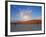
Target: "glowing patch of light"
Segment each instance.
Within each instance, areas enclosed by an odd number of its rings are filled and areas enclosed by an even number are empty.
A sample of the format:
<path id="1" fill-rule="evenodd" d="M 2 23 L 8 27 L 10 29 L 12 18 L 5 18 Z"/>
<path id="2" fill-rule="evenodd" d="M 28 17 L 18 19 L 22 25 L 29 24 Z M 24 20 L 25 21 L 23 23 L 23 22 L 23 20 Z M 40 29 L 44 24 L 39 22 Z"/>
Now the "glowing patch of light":
<path id="1" fill-rule="evenodd" d="M 29 20 L 29 16 L 24 15 L 23 17 L 22 17 L 24 21 L 25 21 Z"/>

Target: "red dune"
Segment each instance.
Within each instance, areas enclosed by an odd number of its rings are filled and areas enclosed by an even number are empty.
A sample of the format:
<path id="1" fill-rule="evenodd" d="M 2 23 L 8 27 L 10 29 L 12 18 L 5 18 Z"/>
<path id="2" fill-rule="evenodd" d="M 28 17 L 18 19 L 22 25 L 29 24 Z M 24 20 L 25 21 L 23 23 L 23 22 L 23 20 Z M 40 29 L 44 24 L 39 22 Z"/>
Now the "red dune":
<path id="1" fill-rule="evenodd" d="M 28 21 L 20 21 L 14 23 L 16 24 L 41 24 L 43 22 L 40 20 L 30 20 Z"/>

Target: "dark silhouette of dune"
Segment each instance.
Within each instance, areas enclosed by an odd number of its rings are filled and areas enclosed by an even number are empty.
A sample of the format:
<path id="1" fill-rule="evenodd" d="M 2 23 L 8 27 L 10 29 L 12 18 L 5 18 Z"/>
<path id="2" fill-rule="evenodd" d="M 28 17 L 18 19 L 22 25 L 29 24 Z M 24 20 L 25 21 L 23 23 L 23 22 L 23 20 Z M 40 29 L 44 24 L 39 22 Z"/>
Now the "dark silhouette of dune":
<path id="1" fill-rule="evenodd" d="M 43 22 L 40 20 L 29 20 L 27 21 L 18 21 L 13 24 L 41 24 Z"/>

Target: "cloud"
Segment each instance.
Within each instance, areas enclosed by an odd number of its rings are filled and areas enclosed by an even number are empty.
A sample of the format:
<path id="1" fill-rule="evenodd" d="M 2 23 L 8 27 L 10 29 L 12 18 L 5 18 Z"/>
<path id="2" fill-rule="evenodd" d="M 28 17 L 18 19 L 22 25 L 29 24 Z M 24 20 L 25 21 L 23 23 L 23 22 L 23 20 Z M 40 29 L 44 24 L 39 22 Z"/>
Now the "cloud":
<path id="1" fill-rule="evenodd" d="M 31 13 L 33 11 L 29 10 L 24 10 L 20 11 L 20 16 L 22 19 L 23 21 L 25 16 L 27 17 L 27 21 L 28 20 L 30 19 L 31 21 L 31 16 L 32 18 Z M 25 19 L 26 19 L 26 18 L 25 17 Z"/>

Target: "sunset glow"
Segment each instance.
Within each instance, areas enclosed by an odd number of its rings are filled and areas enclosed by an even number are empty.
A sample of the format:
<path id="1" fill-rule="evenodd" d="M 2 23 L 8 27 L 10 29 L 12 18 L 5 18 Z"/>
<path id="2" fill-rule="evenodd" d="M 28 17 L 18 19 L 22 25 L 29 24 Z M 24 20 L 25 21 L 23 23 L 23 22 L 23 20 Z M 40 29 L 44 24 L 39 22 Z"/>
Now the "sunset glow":
<path id="1" fill-rule="evenodd" d="M 29 18 L 29 16 L 23 16 L 24 21 L 27 21 Z"/>

